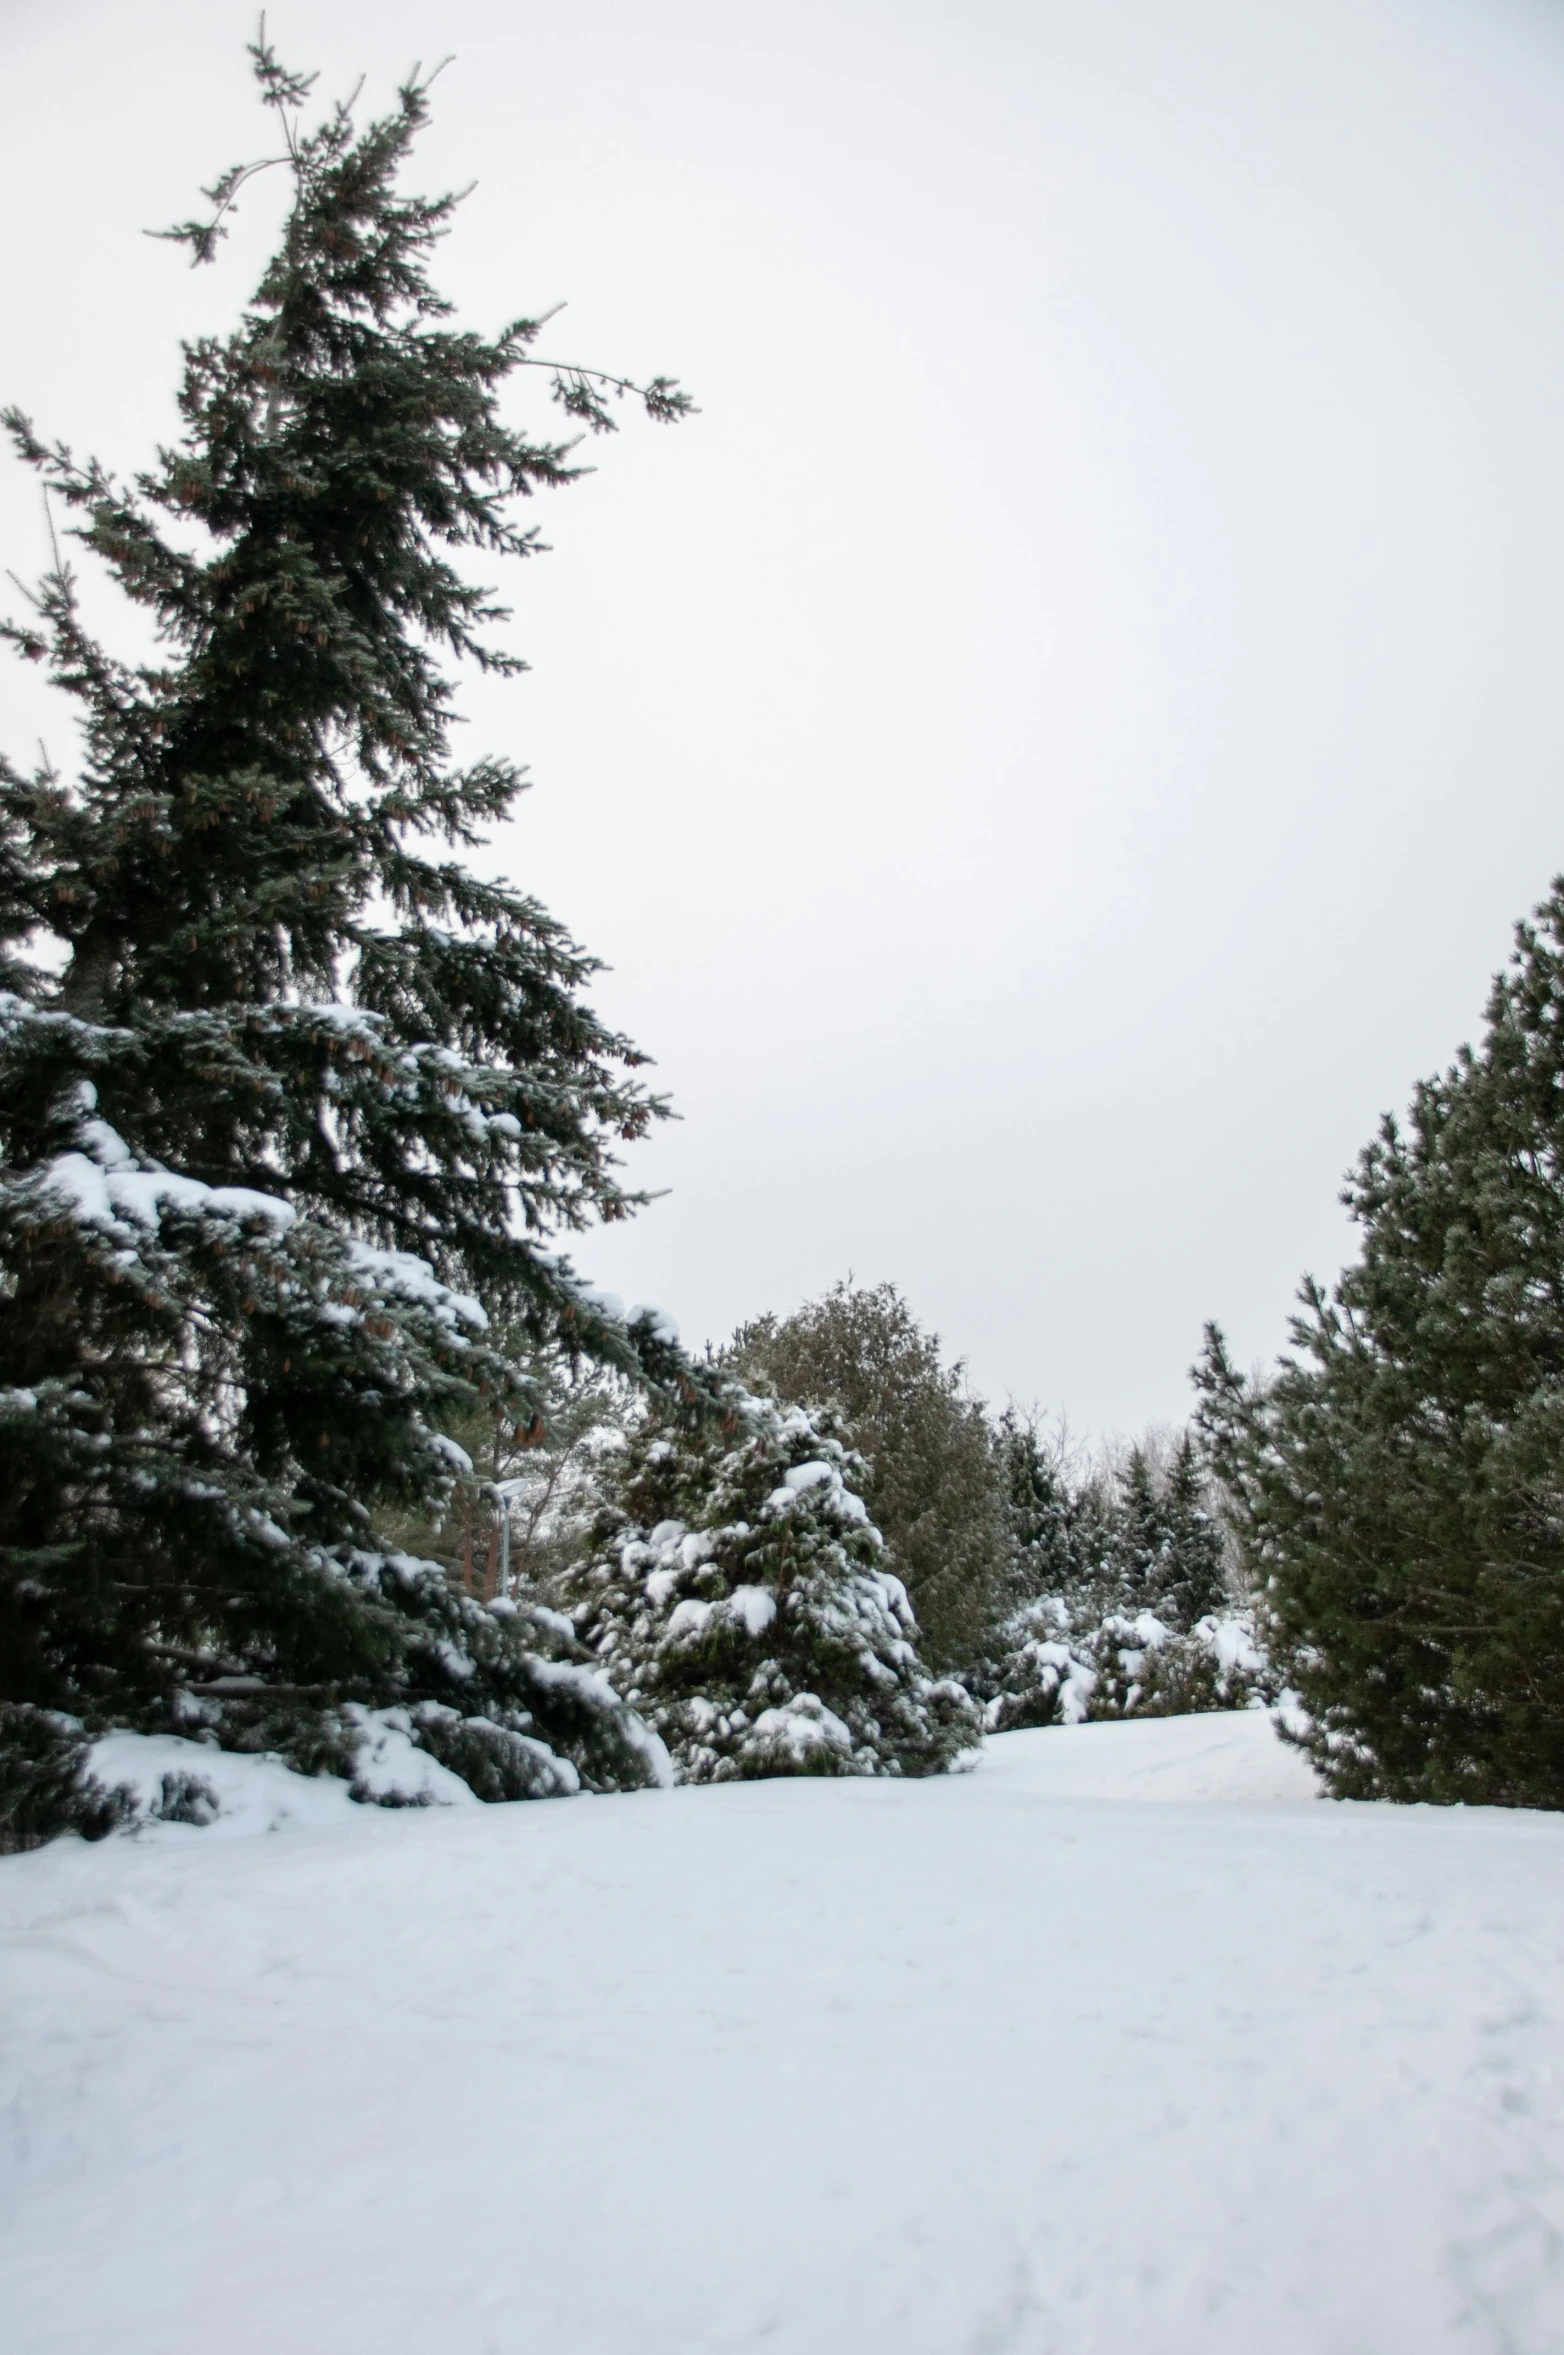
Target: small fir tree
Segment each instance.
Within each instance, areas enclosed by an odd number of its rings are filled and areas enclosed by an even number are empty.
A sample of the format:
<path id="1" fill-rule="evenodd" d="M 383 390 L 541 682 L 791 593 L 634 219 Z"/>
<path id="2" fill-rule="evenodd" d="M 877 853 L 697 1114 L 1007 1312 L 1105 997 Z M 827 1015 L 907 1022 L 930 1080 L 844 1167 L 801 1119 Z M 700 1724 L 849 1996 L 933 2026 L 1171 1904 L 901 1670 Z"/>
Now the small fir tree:
<path id="1" fill-rule="evenodd" d="M 1069 1585 L 1078 1551 L 1076 1536 L 1077 1499 L 1068 1476 L 1067 1442 L 1063 1431 L 1046 1439 L 1035 1413 L 1024 1413 L 1012 1406 L 999 1418 L 996 1433 L 1013 1558 L 1012 1578 L 1020 1600 L 1046 1592 L 1062 1591 Z"/>
<path id="2" fill-rule="evenodd" d="M 299 118 L 309 85 L 254 49 L 260 93 L 280 127 L 291 194 L 281 243 L 235 333 L 186 348 L 179 441 L 128 487 L 8 416 L 16 446 L 74 520 L 73 533 L 159 633 L 156 662 L 119 663 L 87 630 L 63 560 L 4 634 L 76 701 L 85 749 L 78 778 L 0 768 L 0 1656 L 14 1755 L 38 1784 L 40 1749 L 68 1762 L 79 1724 L 184 1730 L 351 1773 L 366 1711 L 394 1709 L 490 1797 L 590 1781 L 644 1780 L 656 1757 L 581 1659 L 548 1660 L 555 1638 L 489 1612 L 377 1538 L 377 1518 L 438 1508 L 465 1459 L 444 1433 L 474 1407 L 530 1428 L 543 1399 L 476 1301 L 533 1341 L 687 1388 L 692 1376 L 654 1319 L 627 1326 L 542 1239 L 631 1209 L 611 1154 L 662 1109 L 634 1080 L 637 1052 L 598 1023 L 581 997 L 594 965 L 534 900 L 470 872 L 460 855 L 509 812 L 523 781 L 507 760 L 452 764 L 449 656 L 503 674 L 521 667 L 483 635 L 502 613 L 452 560 L 465 548 L 520 558 L 537 546 L 512 504 L 573 477 L 568 446 L 515 432 L 499 412 L 506 379 L 537 362 L 535 320 L 488 338 L 453 328 L 427 269 L 453 205 L 402 194 L 397 179 L 428 106 L 419 82 L 363 128 L 340 106 L 310 131 Z M 572 415 L 607 429 L 609 380 L 557 370 L 552 389 Z M 171 232 L 208 262 L 247 168 L 216 184 L 213 217 Z M 641 389 L 654 419 L 680 415 L 685 397 L 663 379 Z"/>
<path id="3" fill-rule="evenodd" d="M 1067 1475 L 1065 1435 L 1044 1436 L 1036 1416 L 1011 1406 L 991 1426 L 991 1445 L 1002 1519 L 1001 1574 L 991 1586 L 986 1620 L 973 1637 L 960 1679 L 986 1705 L 997 1699 L 1009 1668 L 1015 1621 L 1040 1596 L 1064 1596 L 1076 1576 L 1078 1499 Z"/>
<path id="4" fill-rule="evenodd" d="M 669 1747 L 680 1779 L 697 1782 L 794 1774 L 926 1774 L 946 1769 L 981 1738 L 978 1709 L 960 1684 L 931 1677 L 917 1655 L 917 1621 L 857 1490 L 863 1463 L 842 1444 L 834 1417 L 747 1394 L 734 1387 L 722 1426 L 650 1414 L 628 1443 L 600 1522 L 593 1557 L 569 1577 L 564 1592 L 578 1634 L 605 1673 Z"/>
<path id="5" fill-rule="evenodd" d="M 1199 1373 L 1205 1422 L 1281 1670 L 1300 1693 L 1310 1721 L 1302 1742 L 1338 1796 L 1564 1806 L 1564 880 L 1518 936 L 1512 967 L 1494 981 L 1483 1042 L 1416 1090 L 1405 1128 L 1387 1117 L 1343 1197 L 1362 1230 L 1360 1255 L 1331 1291 L 1306 1282 L 1290 1353 L 1264 1382 L 1239 1377 L 1214 1326 Z"/>
<path id="6" fill-rule="evenodd" d="M 995 1439 L 1003 1474 L 1010 1542 L 1010 1572 L 995 1616 L 984 1636 L 972 1685 L 985 1701 L 990 1730 L 1018 1730 L 1040 1725 L 1077 1722 L 1087 1714 L 1094 1677 L 1087 1663 L 1071 1650 L 1071 1629 L 1090 1620 L 1107 1543 L 1108 1506 L 1101 1480 L 1081 1475 L 1063 1427 L 1046 1436 L 1036 1417 L 1011 1409 L 1000 1419 Z"/>
<path id="7" fill-rule="evenodd" d="M 1144 1443 L 1131 1448 L 1120 1480 L 1115 1533 L 1109 1550 L 1119 1609 L 1129 1612 L 1151 1610 L 1178 1632 L 1187 1632 L 1204 1616 L 1222 1611 L 1231 1601 L 1221 1527 L 1205 1502 L 1205 1482 L 1191 1432 L 1184 1430 L 1159 1466 Z"/>
<path id="8" fill-rule="evenodd" d="M 866 1464 L 864 1498 L 912 1598 L 931 1661 L 963 1676 L 979 1661 L 985 1632 L 1001 1613 L 1012 1553 L 1002 1471 L 984 1403 L 966 1389 L 963 1366 L 944 1363 L 938 1337 L 923 1330 L 894 1286 L 861 1287 L 848 1281 L 786 1318 L 761 1316 L 736 1334 L 728 1359 L 742 1380 L 761 1382 L 790 1403 L 834 1408 Z"/>

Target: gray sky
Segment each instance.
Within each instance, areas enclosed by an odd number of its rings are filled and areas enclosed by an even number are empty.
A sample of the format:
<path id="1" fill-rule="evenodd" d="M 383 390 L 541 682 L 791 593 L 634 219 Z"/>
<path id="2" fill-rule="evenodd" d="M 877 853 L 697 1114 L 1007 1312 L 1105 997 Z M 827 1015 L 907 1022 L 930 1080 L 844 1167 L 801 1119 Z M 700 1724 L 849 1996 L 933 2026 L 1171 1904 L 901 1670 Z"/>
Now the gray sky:
<path id="1" fill-rule="evenodd" d="M 666 1200 L 576 1253 L 596 1280 L 671 1308 L 693 1341 L 856 1274 L 896 1280 L 991 1396 L 1034 1398 L 1092 1429 L 1181 1415 L 1203 1318 L 1218 1315 L 1244 1358 L 1277 1348 L 1300 1272 L 1332 1273 L 1352 1246 L 1337 1187 L 1376 1119 L 1471 1033 L 1512 927 L 1564 862 L 1556 789 L 1564 743 L 1564 7 L 1523 0 L 577 0 L 276 0 L 269 29 L 330 95 L 452 51 L 423 160 L 428 185 L 476 180 L 442 275 L 475 325 L 570 300 L 546 348 L 606 366 L 680 374 L 704 415 L 671 434 L 632 424 L 543 516 L 554 551 L 507 582 L 530 678 L 466 695 L 470 743 L 529 761 L 537 783 L 498 858 L 611 964 L 596 1002 L 651 1052 L 683 1118 L 633 1161 Z M 256 271 L 281 191 L 257 192 L 219 269 L 195 274 L 139 230 L 189 213 L 197 186 L 267 142 L 244 72 L 249 0 L 0 0 L 3 393 L 79 446 L 129 466 L 169 429 L 178 337 L 227 323 Z M 12 467 L 0 479 L 3 561 L 35 571 L 44 551 L 36 488 Z M 6 749 L 66 736 L 27 678 L 4 678 Z"/>

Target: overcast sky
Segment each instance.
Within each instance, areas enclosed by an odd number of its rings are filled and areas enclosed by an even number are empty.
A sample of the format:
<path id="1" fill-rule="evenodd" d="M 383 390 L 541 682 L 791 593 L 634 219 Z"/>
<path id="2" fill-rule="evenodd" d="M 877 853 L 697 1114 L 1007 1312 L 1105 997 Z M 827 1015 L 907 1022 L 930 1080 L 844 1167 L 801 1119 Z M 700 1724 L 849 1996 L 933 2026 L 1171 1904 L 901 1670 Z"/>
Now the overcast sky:
<path id="1" fill-rule="evenodd" d="M 497 859 L 611 965 L 596 1001 L 651 1052 L 681 1115 L 633 1165 L 666 1199 L 576 1252 L 595 1279 L 670 1308 L 694 1342 L 855 1274 L 895 1280 L 987 1391 L 1065 1408 L 1083 1430 L 1182 1416 L 1203 1319 L 1218 1316 L 1244 1359 L 1276 1350 L 1301 1271 L 1332 1274 L 1352 1247 L 1338 1184 L 1378 1117 L 1472 1034 L 1513 925 L 1564 862 L 1558 785 L 1564 749 L 1564 5 L 1555 0 L 684 0 L 276 0 L 268 25 L 287 58 L 380 99 L 406 65 L 453 52 L 421 164 L 429 186 L 475 181 L 441 276 L 475 326 L 569 299 L 548 348 L 604 366 L 681 375 L 703 415 L 672 433 L 632 423 L 543 518 L 554 551 L 507 582 L 528 679 L 467 694 L 471 743 L 528 761 L 537 782 Z M 197 186 L 268 139 L 245 76 L 249 0 L 0 0 L 1 389 L 51 432 L 131 466 L 170 428 L 179 336 L 225 325 L 256 274 L 281 190 L 258 186 L 219 269 L 195 274 L 140 230 L 189 213 Z M 34 572 L 44 551 L 36 487 L 13 467 L 0 478 L 3 562 Z M 26 678 L 3 679 L 6 749 L 67 735 Z"/>

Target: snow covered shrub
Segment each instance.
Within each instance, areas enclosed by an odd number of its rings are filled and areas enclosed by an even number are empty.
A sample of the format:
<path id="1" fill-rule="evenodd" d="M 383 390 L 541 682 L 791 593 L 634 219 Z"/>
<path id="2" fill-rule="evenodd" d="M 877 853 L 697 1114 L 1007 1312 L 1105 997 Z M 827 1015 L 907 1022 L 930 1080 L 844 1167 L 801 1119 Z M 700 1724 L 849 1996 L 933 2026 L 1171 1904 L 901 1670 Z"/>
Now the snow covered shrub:
<path id="1" fill-rule="evenodd" d="M 925 1774 L 945 1770 L 980 1738 L 978 1709 L 960 1684 L 931 1677 L 918 1656 L 916 1622 L 901 1580 L 885 1566 L 883 1545 L 855 1488 L 861 1462 L 841 1445 L 835 1419 L 733 1389 L 725 1424 L 692 1429 L 653 1413 L 631 1434 L 598 1527 L 592 1559 L 571 1573 L 564 1590 L 575 1627 L 613 1683 L 669 1746 L 680 1780 L 697 1782 L 791 1774 Z"/>
<path id="2" fill-rule="evenodd" d="M 1180 1630 L 1148 1610 L 1131 1616 L 1111 1612 L 1098 1619 L 1074 1606 L 1082 1624 L 1072 1624 L 1071 1608 L 1055 1598 L 1043 1598 L 1016 1615 L 998 1689 L 986 1706 L 986 1724 L 991 1731 L 1122 1716 L 1177 1715 L 1245 1707 L 1270 1694 L 1271 1677 L 1250 1614 L 1239 1612 L 1203 1618 L 1192 1629 Z"/>
<path id="3" fill-rule="evenodd" d="M 1183 1630 L 1149 1609 L 1132 1615 L 1111 1611 L 1099 1618 L 1076 1603 L 1074 1608 L 1051 1596 L 1024 1608 L 1014 1621 L 999 1690 L 987 1707 L 991 1731 L 1121 1716 L 1177 1715 L 1245 1707 L 1269 1692 L 1269 1671 L 1248 1612 L 1209 1614 Z"/>
<path id="4" fill-rule="evenodd" d="M 53 1712 L 0 1701 L 0 1854 L 22 1852 L 70 1831 L 97 1840 L 115 1828 L 129 1813 L 129 1794 L 105 1788 L 87 1767 L 88 1742 L 80 1723 Z"/>
<path id="5" fill-rule="evenodd" d="M 1020 1608 L 999 1632 L 999 1660 L 985 1704 L 985 1723 L 988 1731 L 1010 1731 L 1045 1725 L 1079 1723 L 1088 1716 L 1097 1678 L 1090 1659 L 1090 1643 L 1072 1629 L 1069 1608 L 1060 1596 L 1043 1596 Z"/>

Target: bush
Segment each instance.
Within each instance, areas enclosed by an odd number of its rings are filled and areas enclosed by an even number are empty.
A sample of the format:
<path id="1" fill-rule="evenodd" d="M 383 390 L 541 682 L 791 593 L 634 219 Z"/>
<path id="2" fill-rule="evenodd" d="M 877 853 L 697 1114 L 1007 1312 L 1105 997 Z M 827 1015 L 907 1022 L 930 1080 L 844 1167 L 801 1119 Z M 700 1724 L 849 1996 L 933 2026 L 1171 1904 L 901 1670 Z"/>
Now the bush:
<path id="1" fill-rule="evenodd" d="M 56 1713 L 0 1701 L 0 1855 L 31 1849 L 72 1831 L 92 1841 L 103 1837 L 129 1816 L 128 1794 L 107 1790 L 85 1771 L 88 1740 L 79 1723 Z"/>

